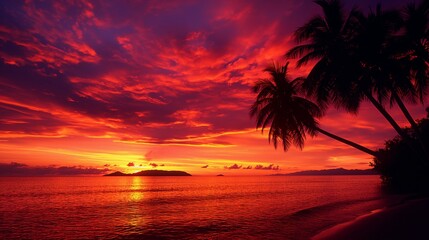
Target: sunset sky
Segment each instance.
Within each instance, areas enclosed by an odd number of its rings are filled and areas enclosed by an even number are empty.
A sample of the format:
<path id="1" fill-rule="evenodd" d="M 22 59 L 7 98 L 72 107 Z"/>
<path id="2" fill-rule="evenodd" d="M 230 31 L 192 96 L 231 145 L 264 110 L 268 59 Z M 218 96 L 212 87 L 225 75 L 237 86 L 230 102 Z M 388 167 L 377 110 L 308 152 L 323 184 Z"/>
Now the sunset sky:
<path id="1" fill-rule="evenodd" d="M 291 36 L 294 30 L 321 11 L 311 0 L 272 1 L 231 0 L 127 1 L 31 1 L 5 0 L 0 3 L 0 174 L 18 168 L 25 168 L 30 173 L 63 171 L 68 173 L 102 174 L 104 169 L 131 172 L 148 169 L 183 170 L 195 175 L 212 175 L 221 173 L 231 175 L 286 173 L 301 170 L 343 167 L 366 169 L 372 157 L 321 135 L 307 141 L 303 152 L 293 147 L 286 153 L 268 144 L 267 135 L 255 129 L 255 119 L 250 119 L 248 111 L 254 97 L 249 88 L 257 79 L 267 77 L 261 70 L 274 61 L 284 62 L 283 54 L 294 44 Z M 322 128 L 373 149 L 382 146 L 385 140 L 394 136 L 395 132 L 373 106 L 365 103 L 356 116 L 332 108 L 320 122 Z M 375 1 L 355 1 L 344 2 L 347 9 L 356 4 L 365 11 L 375 6 Z M 408 105 L 415 118 L 423 118 L 425 105 Z M 309 68 L 296 69 L 291 63 L 291 77 L 305 75 Z M 390 112 L 404 127 L 406 121 L 394 107 Z M 382 1 L 385 8 L 402 5 L 401 0 Z"/>

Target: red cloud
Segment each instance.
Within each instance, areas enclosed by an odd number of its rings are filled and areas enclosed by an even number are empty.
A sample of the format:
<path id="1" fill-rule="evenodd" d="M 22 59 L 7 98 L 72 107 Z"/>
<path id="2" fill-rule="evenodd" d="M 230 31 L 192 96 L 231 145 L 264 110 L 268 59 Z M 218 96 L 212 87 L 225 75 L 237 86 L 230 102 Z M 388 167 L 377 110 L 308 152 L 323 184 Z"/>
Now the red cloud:
<path id="1" fill-rule="evenodd" d="M 230 166 L 224 166 L 225 169 L 231 169 L 229 170 L 234 169 L 241 169 L 242 167 L 242 165 L 238 166 L 237 164 L 234 164 Z"/>
<path id="2" fill-rule="evenodd" d="M 271 164 L 267 166 L 260 165 L 256 165 L 254 168 L 254 169 L 259 170 L 279 170 L 279 166 L 277 165 L 278 166 L 274 166 L 274 164 Z"/>

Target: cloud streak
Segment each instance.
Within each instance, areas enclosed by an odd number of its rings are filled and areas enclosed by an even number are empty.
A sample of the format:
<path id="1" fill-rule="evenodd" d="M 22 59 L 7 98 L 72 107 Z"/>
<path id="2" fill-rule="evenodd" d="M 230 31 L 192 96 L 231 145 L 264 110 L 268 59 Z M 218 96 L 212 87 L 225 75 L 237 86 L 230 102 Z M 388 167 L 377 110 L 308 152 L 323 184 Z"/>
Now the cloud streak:
<path id="1" fill-rule="evenodd" d="M 240 169 L 244 170 L 248 170 L 252 169 L 257 170 L 272 170 L 276 171 L 281 169 L 280 168 L 279 165 L 270 164 L 266 166 L 262 165 L 263 164 L 258 164 L 253 167 L 252 165 L 249 165 L 245 167 L 242 166 L 244 165 L 239 165 L 235 163 L 235 164 L 228 166 L 224 166 L 224 169 L 232 170 L 236 170 Z"/>
<path id="2" fill-rule="evenodd" d="M 55 167 L 57 166 L 39 167 L 32 167 L 25 164 L 14 162 L 8 164 L 4 163 L 0 163 L 0 176 L 51 176 L 74 175 L 99 175 L 111 171 L 108 169 L 86 168 L 84 167 L 74 166 L 70 167 L 66 166 Z"/>
<path id="3" fill-rule="evenodd" d="M 257 165 L 253 168 L 256 170 L 278 170 L 280 169 L 278 165 L 271 164 L 267 166 L 259 165 Z"/>
<path id="4" fill-rule="evenodd" d="M 224 166 L 224 168 L 230 170 L 241 169 L 242 167 L 242 165 L 238 166 L 240 165 L 234 164 L 230 166 Z"/>
<path id="5" fill-rule="evenodd" d="M 138 138 L 148 137 L 160 142 L 176 139 L 185 139 L 190 135 L 198 136 L 206 133 L 239 130 L 244 126 L 251 127 L 251 121 L 240 116 L 246 116 L 249 103 L 249 81 L 260 75 L 260 69 L 255 66 L 266 64 L 265 59 L 256 58 L 257 49 L 270 47 L 271 38 L 286 39 L 286 35 L 271 34 L 280 27 L 273 27 L 261 37 L 256 28 L 265 27 L 262 23 L 254 29 L 247 27 L 260 4 L 250 1 L 237 19 L 226 14 L 233 9 L 240 9 L 241 5 L 224 2 L 217 6 L 212 3 L 181 4 L 180 8 L 161 8 L 145 5 L 141 6 L 136 3 L 121 4 L 122 13 L 116 12 L 118 2 L 102 5 L 81 1 L 74 6 L 64 2 L 40 6 L 30 1 L 22 4 L 18 3 L 3 8 L 3 13 L 12 20 L 4 23 L 3 32 L 8 34 L 0 38 L 3 48 L 1 69 L 3 90 L 2 108 L 8 108 L 6 119 L 23 122 L 19 125 L 9 123 L 8 128 L 31 129 L 37 135 L 50 134 L 46 130 L 47 124 L 51 124 L 51 134 L 55 134 L 65 127 L 76 134 L 89 134 L 91 125 L 95 135 L 113 133 L 121 138 L 131 135 Z M 35 111 L 32 115 L 45 118 L 39 122 L 30 121 L 17 107 L 26 112 Z M 142 9 L 146 14 L 141 18 L 133 9 Z M 21 18 L 10 14 L 18 11 L 27 17 Z M 278 20 L 273 17 L 264 20 L 267 24 Z M 137 131 L 146 126 L 152 126 L 149 131 Z M 73 15 L 68 14 L 67 9 L 73 9 Z M 224 121 L 233 117 L 239 121 Z M 49 108 L 56 111 L 42 111 Z M 280 50 L 276 56 L 283 55 Z M 285 7 L 294 5 L 285 3 Z"/>

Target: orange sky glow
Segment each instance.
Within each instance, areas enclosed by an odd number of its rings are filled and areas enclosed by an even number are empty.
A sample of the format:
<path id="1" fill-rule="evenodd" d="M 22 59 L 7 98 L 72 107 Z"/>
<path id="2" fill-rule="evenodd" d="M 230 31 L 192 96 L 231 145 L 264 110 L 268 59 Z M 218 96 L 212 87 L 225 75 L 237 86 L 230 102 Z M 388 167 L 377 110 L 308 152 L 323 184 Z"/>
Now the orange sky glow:
<path id="1" fill-rule="evenodd" d="M 94 170 L 98 174 L 114 171 L 134 172 L 147 169 L 182 170 L 195 175 L 235 175 L 288 173 L 301 170 L 335 168 L 367 169 L 373 157 L 321 135 L 307 139 L 303 151 L 292 147 L 287 153 L 268 144 L 267 135 L 255 129 L 255 120 L 250 118 L 248 112 L 254 98 L 249 88 L 257 79 L 267 77 L 261 70 L 274 61 L 285 62 L 283 55 L 293 45 L 292 32 L 320 10 L 312 1 L 200 1 L 84 1 L 29 1 L 10 1 L 1 8 L 0 36 L 0 163 L 40 168 L 63 167 Z M 385 140 L 396 135 L 394 131 L 372 105 L 364 103 L 356 116 L 331 108 L 320 122 L 322 128 L 373 149 L 382 147 Z M 425 105 L 407 103 L 414 118 L 423 118 Z M 297 69 L 291 64 L 291 77 L 306 75 L 310 66 Z M 389 110 L 397 121 L 406 127 L 406 120 L 394 106 Z M 401 5 L 401 1 L 385 1 L 387 6 Z M 367 7 L 371 1 L 363 1 L 358 6 Z"/>

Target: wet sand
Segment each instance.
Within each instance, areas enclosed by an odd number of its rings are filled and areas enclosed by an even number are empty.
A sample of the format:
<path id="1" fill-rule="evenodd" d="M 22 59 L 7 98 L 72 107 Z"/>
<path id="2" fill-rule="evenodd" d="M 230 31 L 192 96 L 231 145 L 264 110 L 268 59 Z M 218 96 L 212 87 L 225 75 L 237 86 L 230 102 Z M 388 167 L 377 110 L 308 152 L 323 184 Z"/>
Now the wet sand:
<path id="1" fill-rule="evenodd" d="M 334 240 L 339 239 L 429 239 L 429 198 L 422 198 L 418 199 L 409 199 L 400 204 L 382 209 L 375 210 L 368 214 L 359 217 L 351 221 L 336 225 L 317 234 L 312 239 L 317 240 L 326 239 L 330 239 Z"/>

